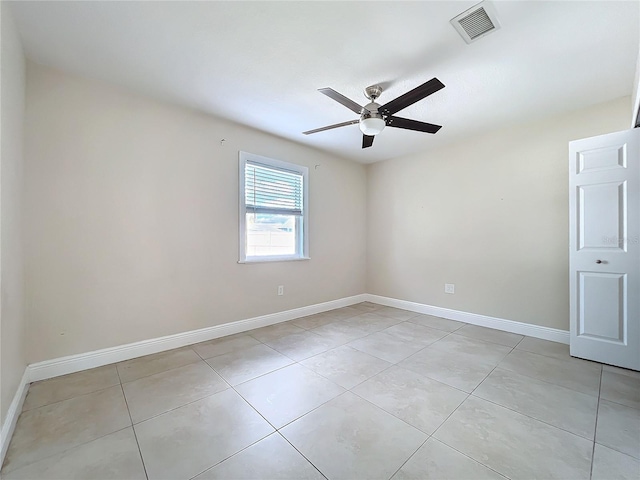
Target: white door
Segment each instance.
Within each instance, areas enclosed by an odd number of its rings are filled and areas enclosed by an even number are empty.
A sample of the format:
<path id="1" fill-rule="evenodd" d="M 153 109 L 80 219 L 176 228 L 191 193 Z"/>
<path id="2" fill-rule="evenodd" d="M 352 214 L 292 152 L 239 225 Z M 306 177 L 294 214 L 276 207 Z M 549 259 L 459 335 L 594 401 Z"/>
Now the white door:
<path id="1" fill-rule="evenodd" d="M 570 355 L 640 371 L 640 128 L 631 130 L 570 142 Z"/>

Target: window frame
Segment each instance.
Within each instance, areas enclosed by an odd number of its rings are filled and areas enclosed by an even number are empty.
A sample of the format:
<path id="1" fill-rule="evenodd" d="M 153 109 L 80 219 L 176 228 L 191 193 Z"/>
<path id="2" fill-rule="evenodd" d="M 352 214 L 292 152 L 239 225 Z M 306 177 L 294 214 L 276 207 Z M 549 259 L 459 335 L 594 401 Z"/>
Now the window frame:
<path id="1" fill-rule="evenodd" d="M 309 184 L 308 186 L 309 171 L 308 167 L 262 156 L 239 150 L 239 255 L 238 264 L 309 260 L 309 228 L 308 209 L 309 203 L 308 198 Z M 292 255 L 279 255 L 247 256 L 247 241 L 246 218 L 247 208 L 246 204 L 245 175 L 246 166 L 248 162 L 263 165 L 267 167 L 296 173 L 302 175 L 303 187 L 303 202 L 302 215 L 296 217 L 296 253 Z"/>

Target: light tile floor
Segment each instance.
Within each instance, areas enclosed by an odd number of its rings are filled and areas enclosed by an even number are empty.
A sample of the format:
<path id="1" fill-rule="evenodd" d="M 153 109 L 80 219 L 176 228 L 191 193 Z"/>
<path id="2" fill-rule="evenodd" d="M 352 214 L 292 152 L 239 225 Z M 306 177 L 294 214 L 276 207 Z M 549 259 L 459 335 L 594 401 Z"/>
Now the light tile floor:
<path id="1" fill-rule="evenodd" d="M 565 345 L 368 303 L 363 303 L 220 339 L 32 384 L 5 460 L 1 475 L 5 479 L 428 479 L 572 478 L 583 479 L 640 478 L 640 373 L 571 358 Z"/>

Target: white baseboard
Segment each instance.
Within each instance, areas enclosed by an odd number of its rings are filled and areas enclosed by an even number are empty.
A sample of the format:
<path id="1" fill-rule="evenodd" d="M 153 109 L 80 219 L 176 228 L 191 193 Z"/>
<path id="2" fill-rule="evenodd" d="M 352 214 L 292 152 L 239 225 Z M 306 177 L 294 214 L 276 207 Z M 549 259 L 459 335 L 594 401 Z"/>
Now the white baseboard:
<path id="1" fill-rule="evenodd" d="M 529 336 L 560 343 L 569 344 L 570 335 L 568 331 L 530 324 L 504 319 L 460 311 L 402 300 L 370 294 L 366 294 L 367 301 L 383 305 L 407 310 L 415 312 L 463 322 L 513 333 Z"/>
<path id="2" fill-rule="evenodd" d="M 29 367 L 26 367 L 20 383 L 8 410 L 4 422 L 0 431 L 0 466 L 2 465 L 19 416 L 22 410 L 24 401 L 29 387 Z"/>
<path id="3" fill-rule="evenodd" d="M 90 352 L 58 358 L 29 365 L 28 370 L 28 381 L 33 382 L 148 355 L 258 328 L 366 301 L 463 322 L 567 344 L 569 343 L 569 332 L 561 330 L 482 315 L 454 310 L 370 294 L 362 294 L 354 296 L 285 311 L 176 334 Z"/>
<path id="4" fill-rule="evenodd" d="M 366 300 L 366 294 L 353 296 L 285 311 L 242 320 L 191 331 L 176 334 L 75 355 L 68 356 L 32 364 L 28 368 L 30 382 L 42 380 L 152 354 L 222 337 L 318 313 L 359 303 Z"/>

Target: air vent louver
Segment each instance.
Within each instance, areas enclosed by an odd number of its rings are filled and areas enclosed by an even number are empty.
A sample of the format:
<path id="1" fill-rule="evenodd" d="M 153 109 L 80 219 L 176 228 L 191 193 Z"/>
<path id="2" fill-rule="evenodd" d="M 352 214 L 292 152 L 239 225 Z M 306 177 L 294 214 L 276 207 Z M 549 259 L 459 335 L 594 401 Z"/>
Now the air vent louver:
<path id="1" fill-rule="evenodd" d="M 490 3 L 486 2 L 482 2 L 469 9 L 457 16 L 453 18 L 450 22 L 462 37 L 466 43 L 471 43 L 500 28 L 495 11 Z"/>
<path id="2" fill-rule="evenodd" d="M 495 28 L 483 7 L 459 20 L 460 24 L 470 38 L 473 39 Z"/>

